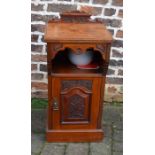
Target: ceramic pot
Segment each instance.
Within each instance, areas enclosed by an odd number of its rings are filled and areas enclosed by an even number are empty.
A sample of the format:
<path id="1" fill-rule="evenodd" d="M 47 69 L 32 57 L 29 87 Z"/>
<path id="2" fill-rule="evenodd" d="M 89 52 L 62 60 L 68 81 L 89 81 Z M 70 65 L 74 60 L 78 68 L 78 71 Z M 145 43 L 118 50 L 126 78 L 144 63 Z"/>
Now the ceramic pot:
<path id="1" fill-rule="evenodd" d="M 69 53 L 69 60 L 75 65 L 85 65 L 89 64 L 92 60 L 93 56 L 93 52 L 90 50 L 86 51 L 85 53 L 77 54 L 71 51 Z"/>

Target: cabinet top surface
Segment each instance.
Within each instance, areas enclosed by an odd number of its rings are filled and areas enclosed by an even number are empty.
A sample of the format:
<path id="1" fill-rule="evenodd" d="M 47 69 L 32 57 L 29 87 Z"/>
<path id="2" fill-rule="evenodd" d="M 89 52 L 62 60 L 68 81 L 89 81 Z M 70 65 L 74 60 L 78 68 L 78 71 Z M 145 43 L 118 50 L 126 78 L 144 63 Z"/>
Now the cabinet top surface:
<path id="1" fill-rule="evenodd" d="M 46 26 L 45 38 L 44 38 L 46 42 L 61 42 L 63 43 L 67 42 L 74 43 L 81 43 L 90 42 L 88 43 L 94 42 L 92 43 L 105 42 L 110 43 L 112 40 L 112 36 L 111 34 L 102 23 L 91 23 L 93 24 L 87 23 L 48 23 L 47 28 Z"/>

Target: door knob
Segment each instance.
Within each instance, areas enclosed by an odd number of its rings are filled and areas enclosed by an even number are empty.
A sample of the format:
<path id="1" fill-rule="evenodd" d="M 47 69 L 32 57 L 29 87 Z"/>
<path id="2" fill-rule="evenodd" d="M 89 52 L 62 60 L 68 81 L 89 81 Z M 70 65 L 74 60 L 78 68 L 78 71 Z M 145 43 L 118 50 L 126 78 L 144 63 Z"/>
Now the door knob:
<path id="1" fill-rule="evenodd" d="M 59 106 L 57 98 L 53 98 L 53 110 L 59 110 Z"/>

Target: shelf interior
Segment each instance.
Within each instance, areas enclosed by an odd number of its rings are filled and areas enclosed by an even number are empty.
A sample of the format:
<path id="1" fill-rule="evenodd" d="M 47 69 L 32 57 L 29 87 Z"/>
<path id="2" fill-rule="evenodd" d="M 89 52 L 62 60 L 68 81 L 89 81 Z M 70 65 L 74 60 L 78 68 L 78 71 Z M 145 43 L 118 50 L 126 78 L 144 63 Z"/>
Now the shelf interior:
<path id="1" fill-rule="evenodd" d="M 98 69 L 80 69 L 75 66 L 77 65 L 72 64 L 68 58 L 68 49 L 66 49 L 62 51 L 59 51 L 55 57 L 52 61 L 52 69 L 51 74 L 77 74 L 75 75 L 80 74 L 89 74 L 98 75 L 102 75 L 106 74 L 106 65 L 104 65 L 104 61 L 101 56 L 101 54 L 97 51 L 93 51 L 93 58 L 92 62 L 96 63 L 100 66 L 99 67 Z"/>

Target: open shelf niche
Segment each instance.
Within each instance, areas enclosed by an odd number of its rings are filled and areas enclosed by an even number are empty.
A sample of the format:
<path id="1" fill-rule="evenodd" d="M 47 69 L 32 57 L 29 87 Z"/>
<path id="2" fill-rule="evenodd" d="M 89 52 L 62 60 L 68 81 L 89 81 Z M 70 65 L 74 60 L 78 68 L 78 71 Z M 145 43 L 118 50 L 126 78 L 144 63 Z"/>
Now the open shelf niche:
<path id="1" fill-rule="evenodd" d="M 77 68 L 77 66 L 72 63 L 71 62 L 68 57 L 69 53 L 70 50 L 71 52 L 71 49 L 70 48 L 66 48 L 63 50 L 58 51 L 54 58 L 51 60 L 52 70 L 51 74 L 53 75 L 56 74 L 56 75 L 61 74 L 59 75 L 67 73 L 68 74 L 87 74 L 85 75 L 90 74 L 93 76 L 97 76 L 101 75 L 106 74 L 106 64 L 102 57 L 101 53 L 99 51 L 92 49 L 94 48 L 90 48 L 88 49 L 93 51 L 93 58 L 92 62 L 98 64 L 99 68 L 97 69 L 81 69 Z"/>

